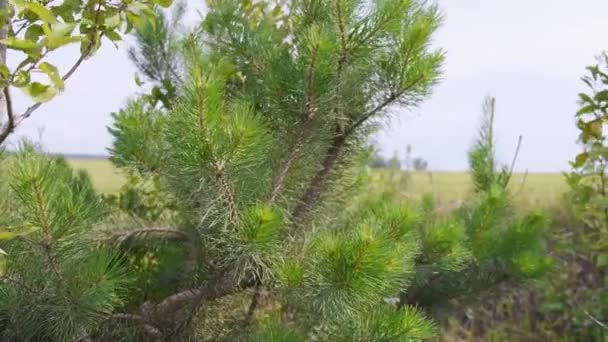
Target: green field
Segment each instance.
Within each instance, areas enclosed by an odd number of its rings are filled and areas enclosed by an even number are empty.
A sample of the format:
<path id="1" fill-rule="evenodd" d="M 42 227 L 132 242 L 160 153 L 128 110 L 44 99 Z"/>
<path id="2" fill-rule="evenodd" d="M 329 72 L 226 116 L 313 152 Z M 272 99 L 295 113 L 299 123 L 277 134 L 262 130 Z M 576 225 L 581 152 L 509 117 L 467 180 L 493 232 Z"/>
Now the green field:
<path id="1" fill-rule="evenodd" d="M 558 201 L 567 189 L 567 185 L 562 174 L 556 173 L 534 173 L 526 175 L 520 174 L 515 174 L 511 182 L 511 190 L 516 198 L 514 202 L 521 206 L 540 207 L 548 207 L 553 205 Z M 432 193 L 434 197 L 443 201 L 457 201 L 465 198 L 470 189 L 470 176 L 465 172 L 435 172 L 433 173 L 415 173 L 408 185 L 408 191 L 413 194 Z"/>
<path id="2" fill-rule="evenodd" d="M 70 159 L 69 162 L 74 168 L 84 170 L 88 172 L 97 190 L 106 193 L 113 193 L 119 190 L 125 180 L 117 169 L 107 160 L 96 160 L 74 159 Z"/>
<path id="3" fill-rule="evenodd" d="M 512 192 L 516 197 L 516 201 L 520 206 L 539 207 L 548 207 L 556 203 L 567 188 L 562 174 L 557 173 L 532 173 L 527 175 L 521 174 L 515 174 L 512 181 Z M 432 193 L 434 197 L 442 202 L 451 202 L 464 199 L 470 189 L 469 175 L 464 172 L 433 172 L 429 173 L 414 173 L 406 185 L 405 193 L 414 197 L 426 193 Z M 75 168 L 88 171 L 97 189 L 105 193 L 112 193 L 118 191 L 124 180 L 123 176 L 106 160 L 69 160 Z"/>

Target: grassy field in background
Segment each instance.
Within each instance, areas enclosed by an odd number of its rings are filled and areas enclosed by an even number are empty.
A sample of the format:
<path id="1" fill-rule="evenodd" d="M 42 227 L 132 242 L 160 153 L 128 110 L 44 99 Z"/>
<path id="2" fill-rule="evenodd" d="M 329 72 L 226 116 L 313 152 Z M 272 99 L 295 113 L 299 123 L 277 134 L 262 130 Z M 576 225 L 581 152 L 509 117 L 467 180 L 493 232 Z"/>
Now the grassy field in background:
<path id="1" fill-rule="evenodd" d="M 106 193 L 112 193 L 117 192 L 124 182 L 124 178 L 116 168 L 107 160 L 102 160 L 94 159 L 89 160 L 83 159 L 68 159 L 69 163 L 75 168 L 84 170 L 88 172 L 92 180 L 94 185 L 98 191 Z"/>
<path id="2" fill-rule="evenodd" d="M 510 184 L 511 192 L 515 197 L 515 203 L 521 206 L 540 207 L 548 207 L 557 203 L 567 189 L 567 185 L 562 174 L 556 173 L 533 173 L 529 174 L 514 174 Z M 443 201 L 455 201 L 464 199 L 470 191 L 471 184 L 469 175 L 465 172 L 435 172 L 431 173 L 414 173 L 407 187 L 407 192 L 414 194 L 432 193 L 436 199 Z"/>
<path id="3" fill-rule="evenodd" d="M 558 173 L 533 173 L 528 175 L 518 174 L 514 175 L 511 184 L 512 192 L 516 197 L 516 201 L 520 206 L 539 207 L 548 207 L 556 203 L 567 189 L 563 176 Z M 431 173 L 414 173 L 406 186 L 405 192 L 415 197 L 427 193 L 432 193 L 436 199 L 442 202 L 450 202 L 465 199 L 470 189 L 470 182 L 469 175 L 464 172 L 433 172 Z M 88 171 L 98 191 L 112 193 L 118 191 L 124 181 L 124 177 L 106 160 L 85 160 L 73 159 L 68 161 L 76 168 Z"/>

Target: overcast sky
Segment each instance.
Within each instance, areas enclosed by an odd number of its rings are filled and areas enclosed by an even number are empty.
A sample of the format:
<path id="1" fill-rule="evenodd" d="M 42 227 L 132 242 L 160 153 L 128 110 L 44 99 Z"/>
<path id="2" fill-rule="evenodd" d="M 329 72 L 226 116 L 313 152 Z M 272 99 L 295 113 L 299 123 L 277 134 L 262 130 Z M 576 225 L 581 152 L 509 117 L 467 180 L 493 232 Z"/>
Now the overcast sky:
<path id="1" fill-rule="evenodd" d="M 577 111 L 576 94 L 584 89 L 580 80 L 585 68 L 602 49 L 608 49 L 608 0 L 438 0 L 446 21 L 435 37 L 435 45 L 446 49 L 447 59 L 443 80 L 431 97 L 420 107 L 400 115 L 377 139 L 384 153 L 390 156 L 396 149 L 402 157 L 406 146 L 411 143 L 415 154 L 427 159 L 432 170 L 462 170 L 466 168 L 466 152 L 474 136 L 484 96 L 489 93 L 497 98 L 496 127 L 499 159 L 506 162 L 510 160 L 519 135 L 525 136 L 517 169 L 535 171 L 561 171 L 568 168 L 567 162 L 577 151 L 573 114 Z M 127 98 L 137 91 L 134 81 L 134 70 L 127 58 L 124 46 L 117 50 L 110 44 L 106 44 L 95 57 L 85 63 L 68 82 L 65 93 L 42 107 L 18 129 L 17 135 L 41 141 L 47 149 L 53 152 L 104 154 L 111 140 L 106 128 L 111 122 L 109 114 L 122 106 Z M 56 56 L 54 61 L 65 69 L 78 57 L 75 47 Z M 15 94 L 17 109 L 23 109 L 28 104 L 24 98 Z M 191 1 L 194 6 L 200 7 L 199 2 Z"/>

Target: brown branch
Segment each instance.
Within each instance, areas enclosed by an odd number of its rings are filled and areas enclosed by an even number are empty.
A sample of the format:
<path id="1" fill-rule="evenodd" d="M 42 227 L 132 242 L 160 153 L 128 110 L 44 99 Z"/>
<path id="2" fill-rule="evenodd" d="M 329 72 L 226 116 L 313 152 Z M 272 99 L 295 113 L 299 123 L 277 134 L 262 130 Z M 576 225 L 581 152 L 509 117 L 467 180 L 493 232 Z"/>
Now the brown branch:
<path id="1" fill-rule="evenodd" d="M 257 284 L 255 288 L 255 290 L 252 296 L 251 301 L 249 306 L 244 320 L 243 323 L 244 326 L 248 326 L 252 321 L 255 313 L 263 296 L 263 289 L 261 284 Z"/>
<path id="2" fill-rule="evenodd" d="M 391 94 L 383 101 L 367 112 L 359 116 L 359 119 L 343 132 L 336 130 L 335 137 L 325 153 L 325 157 L 318 172 L 309 183 L 303 195 L 293 211 L 291 215 L 292 222 L 297 223 L 301 223 L 305 217 L 319 199 L 323 191 L 329 177 L 339 158 L 341 152 L 349 137 L 361 126 L 372 117 L 383 110 L 410 90 L 420 81 L 425 77 L 421 75 L 401 91 Z"/>
<path id="3" fill-rule="evenodd" d="M 335 127 L 335 135 L 331 143 L 326 152 L 320 168 L 309 183 L 304 193 L 291 214 L 291 221 L 294 223 L 301 223 L 314 204 L 319 198 L 333 169 L 346 142 L 347 135 L 340 131 L 340 127 Z M 342 106 L 341 95 L 339 90 L 342 80 L 342 75 L 347 58 L 348 49 L 345 34 L 345 28 L 341 5 L 341 0 L 336 0 L 336 13 L 338 20 L 338 30 L 341 48 L 340 55 L 337 66 L 338 90 L 338 96 L 336 100 L 336 105 L 333 111 L 338 116 Z"/>
<path id="4" fill-rule="evenodd" d="M 506 178 L 504 181 L 504 187 L 506 188 L 508 185 L 511 179 L 514 172 L 514 168 L 519 155 L 522 143 L 523 138 L 521 134 L 518 139 L 518 141 L 514 155 L 511 163 L 509 169 L 507 176 L 506 174 Z"/>
<path id="5" fill-rule="evenodd" d="M 139 315 L 131 314 L 119 313 L 115 313 L 110 316 L 110 320 L 119 320 L 132 321 L 138 323 L 142 328 L 147 337 L 147 341 L 158 342 L 162 341 L 162 337 L 163 335 L 160 329 L 156 327 L 143 317 Z"/>
<path id="6" fill-rule="evenodd" d="M 0 130 L 0 146 L 8 137 L 8 136 L 14 132 L 15 126 L 14 114 L 12 104 L 9 87 L 7 85 L 3 91 L 7 114 L 7 121 Z"/>
<path id="7" fill-rule="evenodd" d="M 350 135 L 357 129 L 373 116 L 378 113 L 391 104 L 398 98 L 400 94 L 391 94 L 383 101 L 374 108 L 360 116 L 360 118 L 347 129 L 345 133 L 348 137 Z"/>
<path id="8" fill-rule="evenodd" d="M 412 89 L 417 84 L 424 79 L 425 75 L 422 74 L 411 82 L 411 83 L 399 91 L 390 94 L 385 100 L 380 103 L 375 107 L 367 112 L 361 115 L 358 120 L 354 123 L 347 129 L 345 134 L 348 136 L 352 134 L 357 129 L 370 119 L 372 117 L 384 109 Z"/>
<path id="9" fill-rule="evenodd" d="M 302 150 L 310 138 L 312 131 L 311 123 L 315 116 L 318 109 L 316 102 L 316 98 L 314 84 L 314 73 L 317 61 L 319 49 L 319 45 L 316 45 L 312 52 L 310 65 L 308 69 L 305 111 L 304 112 L 304 120 L 301 125 L 301 129 L 298 129 L 298 135 L 295 141 L 291 147 L 288 156 L 282 162 L 277 173 L 274 178 L 271 192 L 269 196 L 269 202 L 273 204 L 283 188 L 288 174 L 292 166 L 298 158 Z"/>
<path id="10" fill-rule="evenodd" d="M 234 286 L 227 277 L 212 284 L 211 284 L 192 289 L 188 289 L 172 295 L 168 297 L 154 307 L 152 314 L 160 315 L 160 317 L 164 317 L 179 310 L 200 300 L 209 301 L 224 297 L 232 294 L 248 286 L 245 285 L 239 286 Z"/>
<path id="11" fill-rule="evenodd" d="M 321 164 L 321 167 L 309 183 L 305 192 L 291 214 L 291 221 L 295 223 L 301 223 L 306 216 L 320 197 L 325 186 L 328 178 L 332 171 L 346 142 L 346 137 L 341 134 L 337 134 L 329 147 Z"/>
<path id="12" fill-rule="evenodd" d="M 0 146 L 14 130 L 14 116 L 12 106 L 10 103 L 10 95 L 7 89 L 8 84 L 3 91 L 5 103 L 7 111 L 7 120 L 6 124 L 1 127 L 0 132 Z M 0 63 L 6 66 L 7 62 L 7 46 L 3 44 L 0 44 Z M 5 39 L 8 34 L 8 25 L 8 15 L 6 19 L 0 27 L 0 39 Z M 0 0 L 0 10 L 6 12 L 8 8 L 8 0 Z"/>
<path id="13" fill-rule="evenodd" d="M 121 244 L 134 238 L 139 235 L 145 235 L 152 234 L 165 235 L 172 239 L 183 241 L 190 241 L 191 237 L 186 233 L 182 231 L 173 229 L 165 228 L 146 228 L 122 233 L 116 233 L 108 238 L 102 240 L 116 241 L 117 243 Z"/>

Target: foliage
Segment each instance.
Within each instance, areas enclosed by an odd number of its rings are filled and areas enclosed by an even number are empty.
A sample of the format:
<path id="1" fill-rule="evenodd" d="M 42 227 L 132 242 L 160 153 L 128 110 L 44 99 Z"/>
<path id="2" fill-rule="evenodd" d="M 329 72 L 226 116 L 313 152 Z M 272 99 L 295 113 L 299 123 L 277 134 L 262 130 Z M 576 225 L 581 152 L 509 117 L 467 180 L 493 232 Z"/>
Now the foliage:
<path id="1" fill-rule="evenodd" d="M 208 2 L 208 14 L 193 33 L 181 37 L 160 13 L 150 23 L 128 15 L 127 22 L 137 26 L 138 44 L 132 55 L 148 80 L 159 85 L 176 74 L 185 78 L 157 104 L 144 95 L 114 115 L 112 160 L 136 180 L 112 201 L 125 211 L 151 225 L 141 229 L 111 228 L 99 226 L 108 207 L 91 190 L 85 176 L 72 176 L 66 165 L 30 152 L 10 163 L 41 177 L 42 203 L 20 173 L 10 177 L 16 183 L 7 190 L 24 217 L 15 217 L 10 227 L 31 224 L 39 230 L 3 243 L 2 248 L 8 252 L 6 276 L 39 287 L 51 278 L 51 284 L 36 296 L 23 296 L 28 289 L 3 280 L 0 287 L 8 299 L 0 304 L 1 333 L 10 339 L 77 340 L 186 340 L 196 336 L 196 329 L 214 320 L 202 310 L 216 302 L 250 293 L 246 311 L 232 310 L 232 319 L 219 328 L 237 341 L 248 338 L 349 340 L 356 339 L 420 340 L 433 336 L 433 325 L 417 309 L 391 307 L 384 299 L 401 291 L 413 276 L 415 255 L 418 248 L 408 226 L 397 221 L 398 216 L 367 216 L 356 220 L 338 215 L 360 183 L 358 167 L 366 138 L 393 105 L 415 106 L 427 97 L 440 74 L 444 52 L 430 47 L 431 37 L 441 21 L 436 6 L 423 1 L 330 1 L 258 2 L 230 0 Z M 155 207 L 165 208 L 173 203 L 176 215 L 159 219 Z M 268 311 L 278 318 L 268 325 L 260 315 Z M 150 50 L 151 43 L 160 40 L 166 49 Z M 166 285 L 163 268 L 173 270 Z M 44 247 L 36 250 L 38 233 Z M 169 50 L 180 56 L 163 58 Z M 135 199 L 125 195 L 135 188 Z M 40 324 L 41 317 L 53 324 Z"/>
<path id="2" fill-rule="evenodd" d="M 608 75 L 606 71 L 608 67 L 608 56 L 605 52 L 598 59 L 598 64 L 587 67 L 588 74 L 581 79 L 589 88 L 589 92 L 579 94 L 580 110 L 575 114 L 576 125 L 580 132 L 579 141 L 583 150 L 571 163 L 572 171 L 564 175 L 571 190 L 566 199 L 571 203 L 577 217 L 584 223 L 581 228 L 568 234 L 568 248 L 564 246 L 564 237 L 557 239 L 559 250 L 563 263 L 574 277 L 559 280 L 546 289 L 547 303 L 560 306 L 562 315 L 566 316 L 568 327 L 575 335 L 584 338 L 592 338 L 605 339 L 607 330 L 605 323 L 608 319 L 607 303 L 608 295 L 606 289 L 608 258 L 608 215 L 606 191 L 606 165 L 607 158 L 606 139 L 603 127 L 604 121 L 608 116 Z M 561 314 L 554 310 L 552 314 Z"/>
<path id="3" fill-rule="evenodd" d="M 495 99 L 489 96 L 484 100 L 482 122 L 479 131 L 479 135 L 474 145 L 469 152 L 469 164 L 472 175 L 473 184 L 476 192 L 488 192 L 492 186 L 497 186 L 505 189 L 510 182 L 513 172 L 513 168 L 518 155 L 521 144 L 522 137 L 520 136 L 514 158 L 509 168 L 506 164 L 498 173 L 495 158 L 494 128 L 493 130 L 495 111 Z"/>
<path id="4" fill-rule="evenodd" d="M 129 58 L 143 75 L 145 79 L 141 80 L 136 74 L 136 83 L 141 86 L 147 81 L 151 83 L 152 87 L 148 94 L 144 97 L 153 108 L 159 104 L 166 108 L 170 108 L 178 90 L 183 84 L 183 73 L 184 69 L 180 45 L 186 30 L 183 24 L 184 17 L 187 12 L 187 4 L 183 1 L 175 2 L 170 18 L 164 11 L 157 9 L 155 15 L 133 30 L 136 45 L 128 50 Z"/>
<path id="5" fill-rule="evenodd" d="M 112 158 L 116 164 L 144 176 L 153 173 L 164 191 L 176 200 L 180 230 L 193 236 L 199 253 L 191 281 L 197 286 L 192 299 L 179 305 L 185 310 L 201 301 L 213 302 L 254 287 L 248 311 L 235 315 L 236 327 L 231 334 L 243 334 L 252 329 L 252 336 L 315 336 L 331 340 L 380 336 L 392 332 L 402 340 L 430 337 L 433 330 L 421 314 L 411 309 L 395 310 L 383 302 L 383 297 L 398 293 L 412 273 L 414 244 L 380 217 L 348 222 L 325 215 L 339 209 L 344 200 L 339 196 L 356 188 L 355 166 L 368 133 L 394 102 L 414 106 L 426 96 L 438 77 L 443 54 L 428 47 L 430 37 L 440 21 L 435 7 L 422 2 L 380 1 L 365 9 L 358 1 L 292 2 L 282 7 L 275 3 L 238 1 L 209 1 L 209 11 L 200 28 L 201 35 L 185 35 L 181 47 L 185 69 L 177 72 L 187 77 L 170 106 L 163 106 L 158 113 L 134 102 L 114 117 Z M 254 321 L 263 292 L 279 304 L 289 320 L 278 319 L 269 325 Z M 172 322 L 156 322 L 163 335 L 173 332 L 184 322 L 177 315 Z M 177 298 L 178 294 L 156 304 L 157 310 Z M 161 80 L 159 68 L 155 75 L 146 75 L 149 80 Z M 201 325 L 214 318 L 203 315 Z M 387 321 L 374 321 L 374 313 Z M 389 324 L 386 331 L 378 327 Z"/>
<path id="6" fill-rule="evenodd" d="M 2 22 L 6 23 L 0 32 L 0 86 L 3 90 L 3 99 L 7 108 L 5 121 L 0 130 L 0 143 L 4 142 L 20 123 L 27 118 L 43 103 L 51 100 L 64 89 L 64 83 L 86 59 L 93 55 L 99 48 L 104 37 L 113 42 L 120 41 L 122 33 L 128 33 L 132 28 L 147 25 L 147 16 L 154 14 L 154 5 L 169 6 L 172 1 L 154 0 L 141 0 L 124 2 L 96 1 L 98 0 L 82 1 L 12 0 L 3 2 L 0 9 Z M 55 65 L 48 62 L 48 57 L 52 52 L 71 44 L 80 44 L 80 56 L 69 70 L 63 76 Z M 35 102 L 20 115 L 13 112 L 9 86 L 19 88 Z M 20 59 L 15 63 L 7 63 L 6 49 L 14 50 Z M 34 77 L 38 72 L 46 77 L 44 81 Z"/>
<path id="7" fill-rule="evenodd" d="M 116 253 L 110 250 L 90 248 L 89 229 L 102 219 L 107 211 L 101 200 L 94 192 L 86 173 L 73 173 L 63 159 L 50 159 L 41 155 L 31 147 L 25 147 L 10 161 L 8 189 L 4 189 L 3 196 L 10 211 L 7 217 L 3 215 L 4 239 L 2 246 L 8 255 L 4 272 L 0 279 L 0 337 L 9 340 L 74 340 L 92 331 L 105 322 L 116 307 L 123 303 L 129 278 Z"/>
<path id="8" fill-rule="evenodd" d="M 523 215 L 518 214 L 512 206 L 512 199 L 506 182 L 508 169 L 488 168 L 489 162 L 495 160 L 493 149 L 488 147 L 494 143 L 489 137 L 493 128 L 493 121 L 484 121 L 478 139 L 469 155 L 474 160 L 470 174 L 477 186 L 472 193 L 462 204 L 448 210 L 437 208 L 432 197 L 428 196 L 421 198 L 416 205 L 406 204 L 408 200 L 398 191 L 404 188 L 388 178 L 383 185 L 377 178 L 370 191 L 364 192 L 360 203 L 353 208 L 353 212 L 364 213 L 370 210 L 376 216 L 407 224 L 415 235 L 419 245 L 415 258 L 415 269 L 410 285 L 400 295 L 400 304 L 417 304 L 429 310 L 439 319 L 445 319 L 447 315 L 458 311 L 462 304 L 472 300 L 485 291 L 491 291 L 506 282 L 523 282 L 529 279 L 537 279 L 551 268 L 552 261 L 548 256 L 543 236 L 548 223 L 543 214 L 533 212 Z M 483 182 L 475 182 L 482 173 L 490 183 L 485 187 L 478 186 Z"/>

